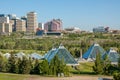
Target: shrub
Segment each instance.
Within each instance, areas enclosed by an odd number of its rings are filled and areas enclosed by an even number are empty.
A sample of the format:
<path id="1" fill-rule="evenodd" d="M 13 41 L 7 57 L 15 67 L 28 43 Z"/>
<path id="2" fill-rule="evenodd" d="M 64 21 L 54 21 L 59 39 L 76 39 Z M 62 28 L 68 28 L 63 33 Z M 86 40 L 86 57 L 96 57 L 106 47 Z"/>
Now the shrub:
<path id="1" fill-rule="evenodd" d="M 118 73 L 114 73 L 113 77 L 114 79 L 115 80 L 120 80 L 120 72 Z"/>

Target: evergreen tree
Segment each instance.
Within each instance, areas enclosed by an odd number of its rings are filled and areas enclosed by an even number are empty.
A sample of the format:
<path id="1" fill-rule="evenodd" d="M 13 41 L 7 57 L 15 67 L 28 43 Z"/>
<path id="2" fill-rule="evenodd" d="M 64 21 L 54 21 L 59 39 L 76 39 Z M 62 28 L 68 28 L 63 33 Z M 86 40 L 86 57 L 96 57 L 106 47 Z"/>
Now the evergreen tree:
<path id="1" fill-rule="evenodd" d="M 57 75 L 63 73 L 63 74 L 68 76 L 69 74 L 69 70 L 65 63 L 64 64 L 64 59 L 61 60 L 57 57 L 59 56 L 55 56 L 51 61 L 50 63 L 49 70 L 49 74 L 52 75 Z"/>
<path id="2" fill-rule="evenodd" d="M 120 70 L 120 57 L 119 55 L 118 63 L 118 67 Z"/>
<path id="3" fill-rule="evenodd" d="M 14 55 L 12 53 L 8 60 L 7 66 L 8 72 L 13 73 L 17 73 L 15 72 L 16 64 L 16 60 Z"/>
<path id="4" fill-rule="evenodd" d="M 41 74 L 46 75 L 48 74 L 49 69 L 49 65 L 47 60 L 44 60 L 40 65 L 40 69 L 39 69 Z"/>
<path id="5" fill-rule="evenodd" d="M 30 74 L 34 74 L 34 70 L 35 64 L 36 60 L 35 62 L 36 59 L 32 58 L 29 57 L 30 63 L 31 63 L 31 67 Z"/>
<path id="6" fill-rule="evenodd" d="M 57 70 L 59 71 L 56 73 L 64 73 L 64 75 L 69 76 L 69 70 L 68 65 L 67 67 L 64 61 L 64 59 L 57 61 L 59 62 Z"/>
<path id="7" fill-rule="evenodd" d="M 119 73 L 115 73 L 113 76 L 114 80 L 120 80 L 120 71 Z"/>
<path id="8" fill-rule="evenodd" d="M 64 72 L 64 68 L 65 64 L 64 63 L 64 59 L 60 60 L 58 60 L 58 64 L 59 63 L 57 67 L 57 73 L 63 73 Z"/>
<path id="9" fill-rule="evenodd" d="M 110 72 L 111 68 L 110 70 L 111 64 L 110 60 L 109 60 L 107 55 L 106 55 L 103 62 L 103 70 L 104 74 L 108 75 L 111 74 L 111 70 Z"/>
<path id="10" fill-rule="evenodd" d="M 69 72 L 69 67 L 65 65 L 64 68 L 63 72 L 64 70 L 64 75 L 67 76 L 69 76 L 70 70 Z"/>
<path id="11" fill-rule="evenodd" d="M 34 64 L 31 64 L 32 68 L 30 73 L 33 74 L 40 74 L 40 63 L 38 59 L 36 59 L 30 62 Z"/>
<path id="12" fill-rule="evenodd" d="M 22 60 L 19 58 L 18 58 L 16 62 L 15 71 L 16 73 L 20 73 Z"/>
<path id="13" fill-rule="evenodd" d="M 53 71 L 52 70 L 53 66 L 51 65 L 49 65 L 49 68 L 48 75 L 53 75 Z"/>
<path id="14" fill-rule="evenodd" d="M 3 57 L 0 53 L 0 73 L 2 71 L 3 65 Z"/>
<path id="15" fill-rule="evenodd" d="M 60 63 L 59 62 L 58 56 L 56 56 L 51 60 L 51 62 L 50 62 L 50 72 L 52 73 L 52 75 L 57 75 L 57 72 L 58 72 L 57 67 L 59 69 L 58 66 Z M 52 71 L 52 72 L 51 71 Z"/>
<path id="16" fill-rule="evenodd" d="M 19 69 L 19 73 L 24 74 L 29 74 L 31 70 L 31 64 L 29 60 L 30 59 L 27 59 L 24 55 L 23 57 L 19 67 L 20 71 Z"/>
<path id="17" fill-rule="evenodd" d="M 7 59 L 0 54 L 0 72 L 8 72 L 6 71 L 7 69 Z"/>
<path id="18" fill-rule="evenodd" d="M 102 74 L 103 72 L 103 63 L 101 59 L 101 56 L 98 52 L 96 55 L 95 65 L 93 66 L 93 70 L 98 74 Z"/>

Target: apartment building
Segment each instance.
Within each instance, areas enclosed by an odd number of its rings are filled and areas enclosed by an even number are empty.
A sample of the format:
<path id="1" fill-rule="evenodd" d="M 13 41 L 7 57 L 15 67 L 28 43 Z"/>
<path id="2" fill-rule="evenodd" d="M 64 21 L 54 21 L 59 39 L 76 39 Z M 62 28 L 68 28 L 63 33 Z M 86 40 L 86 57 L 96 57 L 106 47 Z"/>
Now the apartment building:
<path id="1" fill-rule="evenodd" d="M 27 21 L 23 20 L 20 19 L 16 21 L 16 32 L 26 32 L 26 22 Z"/>
<path id="2" fill-rule="evenodd" d="M 37 13 L 33 12 L 29 12 L 27 15 L 27 30 L 26 31 L 30 33 L 32 32 L 36 32 L 36 30 L 38 27 L 37 17 Z"/>

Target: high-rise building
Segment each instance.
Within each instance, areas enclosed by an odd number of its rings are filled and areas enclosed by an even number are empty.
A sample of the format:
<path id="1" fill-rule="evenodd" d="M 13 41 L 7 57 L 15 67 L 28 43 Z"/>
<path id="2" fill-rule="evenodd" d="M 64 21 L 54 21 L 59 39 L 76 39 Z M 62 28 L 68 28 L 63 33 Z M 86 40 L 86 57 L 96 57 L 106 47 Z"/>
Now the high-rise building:
<path id="1" fill-rule="evenodd" d="M 4 24 L 2 23 L 0 23 L 0 33 L 4 33 L 5 32 L 4 28 Z"/>
<path id="2" fill-rule="evenodd" d="M 31 32 L 29 33 L 34 32 L 36 32 L 37 27 L 38 29 L 37 17 L 37 13 L 33 12 L 29 12 L 27 15 L 27 32 Z"/>
<path id="3" fill-rule="evenodd" d="M 5 14 L 0 14 L 0 17 L 5 17 Z"/>
<path id="4" fill-rule="evenodd" d="M 15 22 L 14 20 L 9 20 L 9 22 L 12 26 L 12 32 L 13 30 L 14 32 Z"/>
<path id="5" fill-rule="evenodd" d="M 12 31 L 12 24 L 8 23 L 0 23 L 0 31 L 1 33 L 5 33 L 10 34 Z"/>
<path id="6" fill-rule="evenodd" d="M 48 32 L 61 32 L 62 28 L 62 21 L 59 19 L 53 19 L 53 20 L 48 22 L 44 24 L 44 30 Z"/>
<path id="7" fill-rule="evenodd" d="M 13 28 L 13 32 L 16 31 L 16 21 L 20 19 L 17 17 L 12 19 L 14 21 Z"/>
<path id="8" fill-rule="evenodd" d="M 96 28 L 93 28 L 93 32 L 108 32 L 109 31 L 109 27 L 100 26 Z"/>
<path id="9" fill-rule="evenodd" d="M 26 29 L 27 27 L 27 16 L 23 16 L 22 15 L 21 20 L 25 20 L 26 22 Z"/>
<path id="10" fill-rule="evenodd" d="M 9 17 L 7 16 L 1 15 L 0 19 L 0 23 L 9 23 Z"/>
<path id="11" fill-rule="evenodd" d="M 16 21 L 16 32 L 24 31 L 25 33 L 26 29 L 26 21 L 24 20 L 20 20 L 20 19 Z"/>
<path id="12" fill-rule="evenodd" d="M 0 33 L 2 34 L 7 33 L 5 34 L 10 34 L 12 31 L 12 24 L 10 24 L 9 17 L 4 14 L 0 14 Z"/>
<path id="13" fill-rule="evenodd" d="M 9 19 L 11 20 L 12 19 L 16 19 L 16 17 L 17 19 L 16 14 L 8 14 Z"/>
<path id="14" fill-rule="evenodd" d="M 38 23 L 38 28 L 42 29 L 43 31 L 44 29 L 44 23 Z"/>
<path id="15" fill-rule="evenodd" d="M 12 31 L 12 24 L 8 23 L 6 23 L 4 24 L 5 28 L 5 33 L 11 33 Z"/>

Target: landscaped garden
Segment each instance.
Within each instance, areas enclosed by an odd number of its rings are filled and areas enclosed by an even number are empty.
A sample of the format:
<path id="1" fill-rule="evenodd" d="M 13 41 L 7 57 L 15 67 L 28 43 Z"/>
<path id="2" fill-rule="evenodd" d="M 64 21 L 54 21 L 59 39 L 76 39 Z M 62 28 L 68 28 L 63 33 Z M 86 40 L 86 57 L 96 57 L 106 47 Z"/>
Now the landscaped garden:
<path id="1" fill-rule="evenodd" d="M 95 62 L 80 62 L 78 66 L 68 66 L 63 62 L 59 61 L 59 59 L 57 59 L 58 62 L 54 62 L 57 60 L 53 58 L 52 62 L 48 62 L 47 60 L 38 60 L 30 59 L 23 57 L 23 59 L 20 59 L 13 56 L 12 55 L 9 59 L 5 59 L 1 57 L 0 58 L 0 73 L 0 80 L 7 80 L 9 77 L 9 80 L 22 80 L 27 79 L 32 75 L 37 75 L 39 76 L 35 76 L 35 77 L 40 78 L 39 74 L 40 75 L 43 76 L 58 76 L 58 73 L 64 73 L 64 76 L 74 76 L 87 75 L 91 76 L 108 75 L 110 76 L 110 79 L 114 74 L 115 79 L 118 80 L 120 80 L 115 77 L 119 77 L 119 71 L 120 67 L 119 64 L 120 64 L 119 62 L 117 66 L 115 65 L 111 65 L 109 61 L 107 58 L 103 61 L 98 57 Z M 49 36 L 47 37 L 32 39 L 23 39 L 21 36 L 19 39 L 19 36 L 0 36 L 0 51 L 2 54 L 9 53 L 13 55 L 19 52 L 23 52 L 26 54 L 37 53 L 41 55 L 43 55 L 47 53 L 48 51 L 52 49 L 52 47 L 57 47 L 62 43 L 69 52 L 70 50 L 71 55 L 75 58 L 79 58 L 81 56 L 80 52 L 81 50 L 83 54 L 85 53 L 92 43 L 96 42 L 100 44 L 105 50 L 107 50 L 111 47 L 114 47 L 119 54 L 120 52 L 120 45 L 119 38 L 117 38 L 120 35 L 117 35 L 117 37 L 114 35 L 108 34 L 97 34 L 87 33 L 85 34 L 65 34 L 64 36 L 56 38 L 50 37 Z M 28 74 L 26 75 L 19 75 L 21 74 Z M 10 73 L 14 73 L 15 74 L 10 74 Z M 34 76 L 32 77 L 33 78 L 34 78 Z"/>

